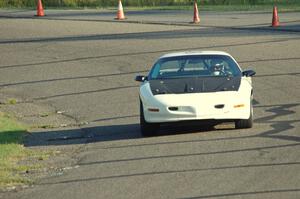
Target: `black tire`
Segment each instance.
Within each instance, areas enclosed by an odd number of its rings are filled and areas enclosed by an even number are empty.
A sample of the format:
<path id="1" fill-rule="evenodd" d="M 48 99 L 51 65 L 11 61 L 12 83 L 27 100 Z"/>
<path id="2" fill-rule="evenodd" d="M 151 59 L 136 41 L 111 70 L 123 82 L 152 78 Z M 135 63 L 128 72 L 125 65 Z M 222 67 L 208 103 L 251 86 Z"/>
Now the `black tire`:
<path id="1" fill-rule="evenodd" d="M 251 102 L 250 107 L 250 117 L 247 119 L 236 120 L 235 123 L 235 128 L 237 129 L 241 129 L 252 128 L 253 126 L 253 107 Z"/>
<path id="2" fill-rule="evenodd" d="M 143 106 L 142 102 L 140 100 L 140 126 L 141 134 L 146 137 L 151 136 L 155 136 L 158 131 L 160 127 L 160 124 L 158 123 L 148 123 L 145 119 L 144 117 Z"/>
<path id="3" fill-rule="evenodd" d="M 208 123 L 210 124 L 206 124 L 206 125 L 202 127 L 202 130 L 207 131 L 211 131 L 215 130 L 215 126 L 214 128 L 215 124 L 213 123 Z"/>

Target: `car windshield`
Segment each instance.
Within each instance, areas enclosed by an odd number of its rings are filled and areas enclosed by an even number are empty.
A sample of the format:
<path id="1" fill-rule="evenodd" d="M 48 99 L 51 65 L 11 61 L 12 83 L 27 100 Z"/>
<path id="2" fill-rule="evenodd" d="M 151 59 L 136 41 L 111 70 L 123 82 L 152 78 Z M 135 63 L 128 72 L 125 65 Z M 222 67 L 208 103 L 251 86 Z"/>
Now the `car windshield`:
<path id="1" fill-rule="evenodd" d="M 213 77 L 222 76 L 241 76 L 241 72 L 239 68 L 235 62 L 231 57 L 224 55 L 192 55 L 188 56 L 182 56 L 163 58 L 159 59 L 154 65 L 148 77 L 151 79 L 166 79 L 170 78 L 191 77 L 205 77 L 209 76 Z"/>

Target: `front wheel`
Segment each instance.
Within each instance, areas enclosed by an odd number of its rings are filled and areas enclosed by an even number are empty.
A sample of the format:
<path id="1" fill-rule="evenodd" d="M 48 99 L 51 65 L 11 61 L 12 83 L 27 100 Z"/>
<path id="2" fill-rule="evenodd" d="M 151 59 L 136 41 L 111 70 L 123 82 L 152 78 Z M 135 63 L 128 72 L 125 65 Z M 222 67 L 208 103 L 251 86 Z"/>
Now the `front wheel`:
<path id="1" fill-rule="evenodd" d="M 250 107 L 250 117 L 248 119 L 244 119 L 236 120 L 235 123 L 235 128 L 238 129 L 252 128 L 253 124 L 253 107 L 251 102 Z"/>
<path id="2" fill-rule="evenodd" d="M 160 124 L 158 123 L 150 123 L 145 120 L 144 116 L 143 105 L 141 101 L 140 102 L 140 124 L 141 134 L 144 136 L 152 136 L 156 134 L 160 127 Z"/>

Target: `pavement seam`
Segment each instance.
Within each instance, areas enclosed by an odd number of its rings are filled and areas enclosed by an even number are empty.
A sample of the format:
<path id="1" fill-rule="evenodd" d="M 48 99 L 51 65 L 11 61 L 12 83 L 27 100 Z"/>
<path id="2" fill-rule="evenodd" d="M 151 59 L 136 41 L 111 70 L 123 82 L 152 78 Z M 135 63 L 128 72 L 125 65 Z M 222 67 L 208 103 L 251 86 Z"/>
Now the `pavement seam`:
<path id="1" fill-rule="evenodd" d="M 296 33 L 300 32 L 300 30 L 295 30 L 283 29 L 284 26 L 282 26 L 274 28 L 270 26 L 264 27 L 260 27 L 254 26 L 252 25 L 247 27 L 239 26 L 231 26 L 233 27 L 227 26 L 213 26 L 196 24 L 189 22 L 183 23 L 185 22 L 164 22 L 148 21 L 128 20 L 124 21 L 112 20 L 96 19 L 98 20 L 88 19 L 76 19 L 76 21 L 98 22 L 120 23 L 137 24 L 155 25 L 172 26 L 174 26 L 193 27 L 208 28 L 229 29 L 244 30 L 259 30 L 278 31 L 285 32 Z M 31 17 L 7 16 L 0 16 L 0 18 L 25 19 L 49 20 L 56 20 L 73 21 L 73 19 L 55 18 L 53 18 L 45 17 L 41 19 L 36 17 Z M 293 20 L 295 21 L 281 22 L 284 23 L 289 23 L 300 22 L 300 20 Z M 269 25 L 267 24 L 258 24 L 259 26 L 264 25 Z"/>

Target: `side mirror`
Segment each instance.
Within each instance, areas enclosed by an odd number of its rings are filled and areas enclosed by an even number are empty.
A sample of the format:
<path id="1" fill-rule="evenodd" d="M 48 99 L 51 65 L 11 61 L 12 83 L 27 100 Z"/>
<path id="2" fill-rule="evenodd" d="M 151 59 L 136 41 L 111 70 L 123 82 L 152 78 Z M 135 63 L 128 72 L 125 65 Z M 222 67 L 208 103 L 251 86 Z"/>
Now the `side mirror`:
<path id="1" fill-rule="evenodd" d="M 257 73 L 255 71 L 251 70 L 246 70 L 242 72 L 242 76 L 251 77 L 255 75 Z"/>
<path id="2" fill-rule="evenodd" d="M 143 81 L 147 80 L 147 76 L 139 75 L 135 77 L 135 81 L 141 82 L 145 82 Z"/>

